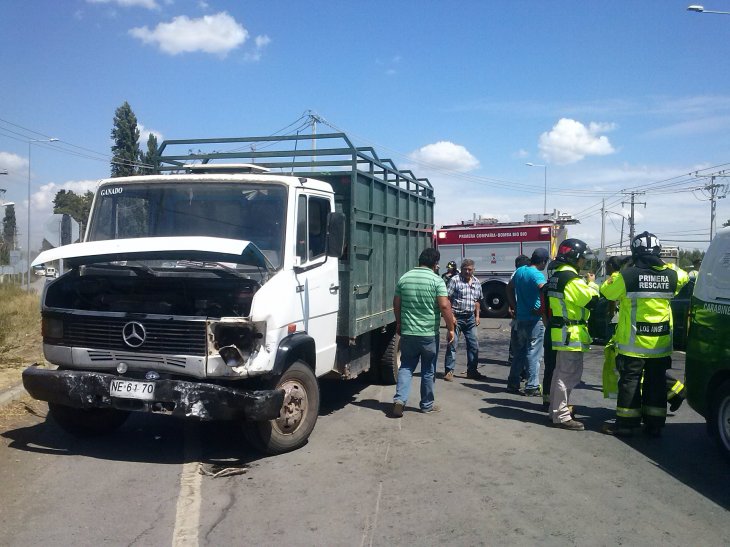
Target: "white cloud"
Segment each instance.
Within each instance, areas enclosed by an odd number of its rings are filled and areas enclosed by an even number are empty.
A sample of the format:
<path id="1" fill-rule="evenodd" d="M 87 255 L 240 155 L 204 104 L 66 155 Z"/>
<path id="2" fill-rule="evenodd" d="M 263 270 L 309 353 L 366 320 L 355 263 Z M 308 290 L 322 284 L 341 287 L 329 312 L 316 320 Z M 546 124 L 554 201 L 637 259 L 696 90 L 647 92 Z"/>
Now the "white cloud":
<path id="1" fill-rule="evenodd" d="M 512 158 L 515 159 L 524 159 L 528 157 L 529 157 L 529 152 L 523 149 L 520 149 L 512 154 Z"/>
<path id="2" fill-rule="evenodd" d="M 414 151 L 409 154 L 409 159 L 420 164 L 426 168 L 446 169 L 461 172 L 467 172 L 479 168 L 479 162 L 464 146 L 455 144 L 448 141 L 440 141 L 433 144 L 429 144 Z"/>
<path id="3" fill-rule="evenodd" d="M 12 153 L 4 152 L 0 151 L 0 170 L 7 170 L 9 174 L 23 170 L 27 170 L 28 164 L 28 159 Z"/>
<path id="4" fill-rule="evenodd" d="M 80 180 L 78 181 L 69 181 L 59 184 L 53 182 L 42 185 L 39 189 L 31 194 L 31 248 L 35 250 L 39 249 L 44 235 L 44 225 L 50 218 L 53 213 L 53 200 L 60 189 L 72 191 L 77 194 L 83 194 L 87 191 L 95 191 L 99 180 Z M 16 215 L 19 233 L 27 234 L 26 228 L 27 224 L 27 198 L 21 202 L 16 200 Z M 21 244 L 22 248 L 27 247 L 23 236 Z"/>
<path id="5" fill-rule="evenodd" d="M 140 135 L 139 140 L 139 144 L 143 151 L 146 152 L 146 144 L 151 133 L 156 137 L 158 144 L 163 140 L 163 134 L 153 129 L 149 129 L 139 122 L 137 125 Z"/>
<path id="6" fill-rule="evenodd" d="M 148 9 L 159 9 L 159 5 L 157 4 L 156 0 L 87 0 L 88 3 L 95 4 L 115 4 L 121 7 L 142 7 Z"/>
<path id="7" fill-rule="evenodd" d="M 225 11 L 214 15 L 208 15 L 195 19 L 191 19 L 186 16 L 178 16 L 168 23 L 160 23 L 151 31 L 147 26 L 134 28 L 129 31 L 130 35 L 139 39 L 146 44 L 156 44 L 162 52 L 172 55 L 197 51 L 225 56 L 232 50 L 243 44 L 248 38 L 249 34 L 247 30 Z"/>
<path id="8" fill-rule="evenodd" d="M 260 60 L 262 56 L 263 50 L 271 41 L 270 37 L 266 35 L 260 35 L 255 37 L 254 42 L 255 47 L 254 51 L 246 53 L 245 60 L 249 61 L 256 62 Z"/>
<path id="9" fill-rule="evenodd" d="M 544 159 L 560 165 L 564 165 L 578 162 L 587 156 L 612 154 L 615 150 L 606 136 L 598 134 L 610 131 L 615 128 L 615 124 L 599 123 L 591 122 L 588 127 L 574 119 L 561 118 L 550 131 L 542 134 L 539 139 L 539 148 Z"/>

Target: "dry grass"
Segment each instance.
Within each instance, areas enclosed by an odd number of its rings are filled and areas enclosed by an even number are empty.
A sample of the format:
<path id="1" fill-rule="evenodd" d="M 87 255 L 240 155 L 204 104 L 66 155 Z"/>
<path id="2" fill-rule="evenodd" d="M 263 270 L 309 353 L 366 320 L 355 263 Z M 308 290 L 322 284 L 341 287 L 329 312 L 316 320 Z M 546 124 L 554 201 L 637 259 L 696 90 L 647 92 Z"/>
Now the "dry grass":
<path id="1" fill-rule="evenodd" d="M 0 389 L 20 382 L 20 372 L 27 366 L 35 362 L 43 362 L 39 295 L 35 292 L 26 293 L 20 286 L 10 283 L 2 283 L 0 287 Z"/>

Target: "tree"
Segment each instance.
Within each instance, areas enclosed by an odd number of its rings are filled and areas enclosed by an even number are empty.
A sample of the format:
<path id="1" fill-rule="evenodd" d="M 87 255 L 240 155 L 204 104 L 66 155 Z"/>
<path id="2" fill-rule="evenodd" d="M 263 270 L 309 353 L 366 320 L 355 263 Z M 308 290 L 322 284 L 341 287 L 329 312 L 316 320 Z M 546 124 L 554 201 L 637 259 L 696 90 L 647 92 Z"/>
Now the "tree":
<path id="1" fill-rule="evenodd" d="M 113 143 L 112 150 L 111 176 L 116 177 L 136 175 L 138 171 L 137 167 L 141 154 L 138 143 L 140 134 L 137 124 L 137 119 L 129 104 L 125 101 L 122 106 L 116 109 L 114 119 L 114 123 L 111 135 Z"/>
<path id="2" fill-rule="evenodd" d="M 159 164 L 158 143 L 156 136 L 154 134 L 150 133 L 147 143 L 147 152 L 141 155 L 141 163 L 151 167 L 142 167 L 140 171 L 144 174 L 153 174 L 156 170 Z"/>
<path id="3" fill-rule="evenodd" d="M 89 191 L 82 195 L 77 195 L 72 191 L 60 190 L 56 195 L 53 201 L 54 207 L 53 212 L 57 214 L 67 214 L 77 222 L 79 223 L 81 234 L 83 232 L 88 220 L 90 210 L 94 195 L 93 192 Z"/>
<path id="4" fill-rule="evenodd" d="M 697 260 L 701 260 L 704 256 L 704 252 L 697 249 L 687 250 L 680 249 L 678 255 L 678 266 L 681 268 L 686 269 L 692 266 L 693 263 Z"/>
<path id="5" fill-rule="evenodd" d="M 16 217 L 14 207 L 14 205 L 8 205 L 4 207 L 5 211 L 5 215 L 3 219 L 2 228 L 2 237 L 0 240 L 0 264 L 9 264 L 9 251 L 15 249 L 16 225 Z"/>

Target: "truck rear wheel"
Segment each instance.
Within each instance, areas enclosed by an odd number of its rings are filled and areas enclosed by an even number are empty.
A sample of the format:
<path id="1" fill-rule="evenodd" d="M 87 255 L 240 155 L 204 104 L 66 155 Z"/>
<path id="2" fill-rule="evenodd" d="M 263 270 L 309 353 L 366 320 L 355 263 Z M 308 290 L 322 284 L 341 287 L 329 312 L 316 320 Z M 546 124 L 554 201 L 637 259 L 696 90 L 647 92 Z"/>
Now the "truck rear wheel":
<path id="1" fill-rule="evenodd" d="M 279 418 L 263 422 L 249 423 L 245 425 L 245 434 L 249 442 L 259 451 L 272 455 L 280 454 L 295 450 L 305 445 L 317 421 L 320 401 L 318 382 L 311 368 L 305 363 L 301 361 L 296 361 L 285 371 L 271 387 L 285 391 L 284 401 Z"/>
<path id="2" fill-rule="evenodd" d="M 395 385 L 397 381 L 400 364 L 400 336 L 394 330 L 392 333 L 388 332 L 389 337 L 383 341 L 386 345 L 378 367 L 380 374 L 380 381 L 385 385 Z"/>
<path id="3" fill-rule="evenodd" d="M 111 433 L 120 427 L 129 416 L 129 412 L 119 410 L 111 408 L 95 408 L 87 409 L 70 407 L 54 403 L 48 403 L 49 409 L 49 416 L 66 432 L 77 437 L 93 437 Z"/>
<path id="4" fill-rule="evenodd" d="M 715 393 L 711 410 L 711 416 L 710 428 L 713 435 L 717 441 L 726 458 L 730 458 L 730 380 L 726 380 L 718 389 Z"/>
<path id="5" fill-rule="evenodd" d="M 483 298 L 481 302 L 481 315 L 488 318 L 500 318 L 508 316 L 508 306 L 506 290 L 506 285 L 501 282 L 487 282 L 482 285 Z"/>

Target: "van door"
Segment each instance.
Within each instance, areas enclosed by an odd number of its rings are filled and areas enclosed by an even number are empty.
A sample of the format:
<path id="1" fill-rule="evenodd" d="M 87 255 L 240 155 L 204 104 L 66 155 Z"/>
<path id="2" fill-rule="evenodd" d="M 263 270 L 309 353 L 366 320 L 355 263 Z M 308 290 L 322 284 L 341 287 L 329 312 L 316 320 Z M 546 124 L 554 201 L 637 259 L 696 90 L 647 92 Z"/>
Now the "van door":
<path id="1" fill-rule="evenodd" d="M 297 199 L 296 254 L 298 265 L 295 269 L 299 299 L 305 331 L 315 340 L 316 350 L 316 375 L 319 376 L 333 370 L 335 363 L 337 322 L 339 303 L 339 292 L 338 259 L 326 256 L 326 234 L 328 213 L 334 209 L 331 195 L 300 194 Z"/>

